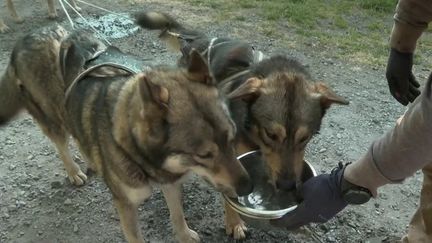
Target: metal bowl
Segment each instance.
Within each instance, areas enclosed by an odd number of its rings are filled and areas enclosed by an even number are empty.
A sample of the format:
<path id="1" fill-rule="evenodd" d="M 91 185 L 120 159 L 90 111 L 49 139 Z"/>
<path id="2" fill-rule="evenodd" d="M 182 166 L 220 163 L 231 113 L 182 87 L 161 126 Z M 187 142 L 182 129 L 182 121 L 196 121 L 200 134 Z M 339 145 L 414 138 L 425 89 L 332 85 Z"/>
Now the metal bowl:
<path id="1" fill-rule="evenodd" d="M 269 182 L 269 177 L 260 151 L 256 150 L 257 151 L 251 151 L 241 155 L 238 158 L 248 172 L 253 181 L 254 189 L 249 195 L 236 198 L 231 198 L 225 195 L 223 195 L 225 201 L 234 211 L 238 212 L 243 220 L 250 225 L 262 228 L 268 228 L 270 225 L 269 220 L 279 218 L 289 212 L 293 211 L 298 205 L 296 190 L 288 191 L 276 190 Z M 308 179 L 317 175 L 315 170 L 309 162 L 304 161 L 305 164 L 302 177 L 302 181 L 306 181 Z"/>

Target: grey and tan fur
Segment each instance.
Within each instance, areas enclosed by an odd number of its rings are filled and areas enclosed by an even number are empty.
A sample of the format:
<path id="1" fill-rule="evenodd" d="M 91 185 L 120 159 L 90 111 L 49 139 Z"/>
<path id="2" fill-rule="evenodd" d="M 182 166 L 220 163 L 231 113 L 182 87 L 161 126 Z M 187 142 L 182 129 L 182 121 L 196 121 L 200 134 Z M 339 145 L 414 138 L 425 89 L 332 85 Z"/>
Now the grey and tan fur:
<path id="1" fill-rule="evenodd" d="M 180 66 L 187 64 L 189 60 L 188 51 L 192 48 L 197 49 L 209 63 L 211 71 L 222 92 L 234 94 L 233 89 L 242 90 L 243 95 L 230 101 L 229 108 L 237 127 L 236 141 L 238 154 L 257 149 L 261 150 L 275 189 L 287 189 L 301 186 L 301 180 L 305 148 L 313 136 L 319 131 L 322 119 L 330 106 L 334 104 L 349 104 L 346 100 L 336 94 L 322 82 L 315 82 L 304 66 L 297 61 L 284 55 L 276 55 L 259 60 L 261 54 L 244 41 L 224 37 L 212 39 L 193 28 L 186 27 L 167 14 L 156 12 L 142 12 L 136 14 L 136 23 L 145 29 L 160 30 L 159 37 L 166 42 L 175 50 L 182 53 L 178 62 Z M 233 234 L 235 239 L 244 238 L 246 228 L 243 222 L 231 208 L 226 206 L 225 220 L 227 234 Z"/>
<path id="2" fill-rule="evenodd" d="M 192 51 L 189 65 L 183 68 L 163 67 L 153 67 L 148 71 L 134 75 L 119 71 L 117 75 L 101 77 L 99 70 L 76 83 L 65 98 L 65 90 L 71 85 L 73 74 L 78 74 L 83 63 L 92 58 L 92 54 L 104 49 L 104 45 L 86 33 L 67 33 L 62 27 L 55 27 L 25 37 L 17 43 L 13 51 L 9 65 L 0 81 L 0 123 L 4 124 L 22 109 L 26 109 L 56 146 L 72 183 L 80 185 L 86 181 L 86 176 L 71 158 L 67 145 L 69 134 L 74 138 L 89 167 L 101 175 L 112 193 L 115 205 L 118 211 L 123 232 L 128 242 L 144 242 L 138 223 L 138 206 L 151 195 L 152 185 L 160 185 L 167 203 L 176 237 L 180 242 L 199 242 L 198 234 L 189 228 L 184 217 L 181 198 L 181 180 L 190 172 L 198 174 L 220 191 L 231 196 L 248 194 L 252 190 L 249 176 L 236 158 L 234 147 L 235 125 L 229 116 L 224 97 L 212 83 L 206 64 L 197 52 Z M 58 53 L 66 53 L 65 58 Z"/>
<path id="3" fill-rule="evenodd" d="M 16 10 L 14 3 L 10 0 L 6 0 L 6 4 L 9 12 L 11 16 L 15 22 L 20 23 L 24 22 L 24 19 L 19 16 Z M 57 17 L 57 11 L 55 5 L 55 0 L 47 0 L 48 10 L 48 18 L 53 19 Z M 9 28 L 5 23 L 4 20 L 0 17 L 0 33 L 8 32 Z M 74 0 L 68 0 L 73 7 L 77 10 L 80 11 L 81 9 L 76 5 L 76 1 Z"/>

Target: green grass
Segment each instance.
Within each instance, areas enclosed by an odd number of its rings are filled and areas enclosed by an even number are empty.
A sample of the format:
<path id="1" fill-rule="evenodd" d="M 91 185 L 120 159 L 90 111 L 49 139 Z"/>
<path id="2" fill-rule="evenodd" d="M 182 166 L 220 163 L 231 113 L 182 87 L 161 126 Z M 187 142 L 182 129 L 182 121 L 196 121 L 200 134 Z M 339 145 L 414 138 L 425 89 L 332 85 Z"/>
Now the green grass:
<path id="1" fill-rule="evenodd" d="M 396 1 L 390 0 L 386 0 L 382 1 L 378 0 L 360 0 L 362 1 L 357 1 L 360 7 L 366 10 L 370 10 L 378 12 L 388 13 L 394 11 Z"/>
<path id="2" fill-rule="evenodd" d="M 219 13 L 218 21 L 229 21 L 230 19 L 238 21 L 249 21 L 248 15 L 253 14 L 259 15 L 264 20 L 253 24 L 260 25 L 255 28 L 265 35 L 274 37 L 290 43 L 295 42 L 300 46 L 304 43 L 314 42 L 315 48 L 321 48 L 331 51 L 332 55 L 342 59 L 368 64 L 379 65 L 385 65 L 388 52 L 388 40 L 393 22 L 393 15 L 397 0 L 275 0 L 186 0 L 189 4 L 202 6 L 214 9 L 213 13 Z M 432 47 L 432 40 L 424 39 L 418 49 L 425 50 Z M 281 34 L 281 25 L 285 28 Z"/>

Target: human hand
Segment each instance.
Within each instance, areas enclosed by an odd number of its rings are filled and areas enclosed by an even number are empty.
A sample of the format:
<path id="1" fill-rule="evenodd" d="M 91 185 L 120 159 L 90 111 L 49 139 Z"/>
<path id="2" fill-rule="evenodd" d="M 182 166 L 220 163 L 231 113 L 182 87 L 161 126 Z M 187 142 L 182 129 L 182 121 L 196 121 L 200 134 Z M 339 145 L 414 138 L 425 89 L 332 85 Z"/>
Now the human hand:
<path id="1" fill-rule="evenodd" d="M 304 183 L 301 190 L 303 196 L 303 200 L 294 211 L 286 214 L 282 218 L 270 221 L 271 224 L 278 227 L 283 227 L 289 230 L 293 230 L 310 223 L 322 223 L 327 221 L 333 217 L 347 206 L 347 202 L 343 199 L 342 192 L 342 182 L 345 166 L 339 163 L 339 166 L 332 170 L 331 174 L 323 174 L 311 178 Z"/>
<path id="2" fill-rule="evenodd" d="M 392 48 L 389 56 L 386 71 L 386 76 L 388 83 L 389 88 L 392 95 L 399 103 L 406 106 L 409 102 L 413 102 L 420 93 L 419 89 L 420 85 L 416 80 L 412 72 L 413 60 L 413 53 L 403 53 L 393 48 Z"/>

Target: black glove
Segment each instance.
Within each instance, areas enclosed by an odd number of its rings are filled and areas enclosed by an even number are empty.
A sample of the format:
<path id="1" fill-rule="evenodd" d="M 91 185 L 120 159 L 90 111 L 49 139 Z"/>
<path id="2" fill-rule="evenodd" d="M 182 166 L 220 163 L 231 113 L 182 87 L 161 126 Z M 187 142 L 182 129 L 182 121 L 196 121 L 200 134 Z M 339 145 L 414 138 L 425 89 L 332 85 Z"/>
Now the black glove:
<path id="1" fill-rule="evenodd" d="M 393 48 L 392 48 L 389 55 L 386 72 L 386 76 L 388 83 L 389 88 L 392 95 L 398 102 L 406 106 L 409 102 L 413 102 L 420 93 L 419 89 L 420 85 L 416 80 L 412 72 L 413 60 L 413 53 L 404 53 L 400 52 Z"/>
<path id="2" fill-rule="evenodd" d="M 342 181 L 345 168 L 340 162 L 339 166 L 332 170 L 331 174 L 323 174 L 312 178 L 308 180 L 303 184 L 302 189 L 303 202 L 292 212 L 288 213 L 280 219 L 272 220 L 269 222 L 274 226 L 287 228 L 289 230 L 293 230 L 310 223 L 322 223 L 327 221 L 333 217 L 347 206 L 347 202 L 342 198 Z"/>

